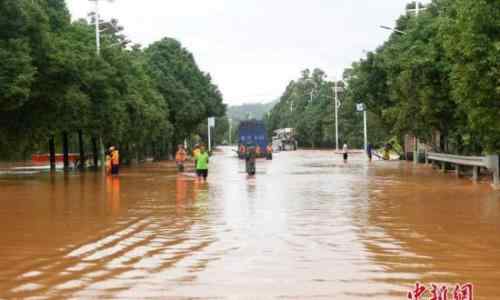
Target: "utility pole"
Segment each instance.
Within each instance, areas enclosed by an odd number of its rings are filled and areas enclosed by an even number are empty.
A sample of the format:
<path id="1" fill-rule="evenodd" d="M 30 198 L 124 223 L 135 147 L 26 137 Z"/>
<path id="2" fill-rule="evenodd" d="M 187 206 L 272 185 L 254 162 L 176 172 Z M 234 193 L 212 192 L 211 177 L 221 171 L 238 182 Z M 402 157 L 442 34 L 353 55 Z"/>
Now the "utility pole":
<path id="1" fill-rule="evenodd" d="M 421 8 L 420 9 L 420 4 L 417 0 L 415 3 L 415 9 L 407 9 L 408 12 L 415 12 L 415 15 L 418 17 L 421 11 L 426 9 L 425 7 Z"/>

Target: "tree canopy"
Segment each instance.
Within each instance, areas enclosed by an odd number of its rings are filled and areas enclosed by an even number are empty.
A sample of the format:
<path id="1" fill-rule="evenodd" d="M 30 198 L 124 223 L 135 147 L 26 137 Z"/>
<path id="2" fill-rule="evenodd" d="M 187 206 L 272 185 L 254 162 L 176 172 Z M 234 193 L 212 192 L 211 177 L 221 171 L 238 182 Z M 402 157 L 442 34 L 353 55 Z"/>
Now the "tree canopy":
<path id="1" fill-rule="evenodd" d="M 500 46 L 500 5 L 499 1 L 435 0 L 420 15 L 406 14 L 397 21 L 397 29 L 406 34 L 394 33 L 384 44 L 361 61 L 354 64 L 348 85 L 355 97 L 365 100 L 370 110 L 380 117 L 394 135 L 412 134 L 434 146 L 437 150 L 468 154 L 500 151 Z M 435 133 L 442 137 L 440 145 L 435 144 Z"/>
<path id="2" fill-rule="evenodd" d="M 465 154 L 482 154 L 500 151 L 500 2 L 488 0 L 469 1 L 465 0 L 434 0 L 417 16 L 409 11 L 398 19 L 396 28 L 400 32 L 394 32 L 386 42 L 344 72 L 345 92 L 341 95 L 343 104 L 339 112 L 340 139 L 360 147 L 362 124 L 359 114 L 354 113 L 354 105 L 358 102 L 365 103 L 369 111 L 369 141 L 376 144 L 394 138 L 401 141 L 406 134 L 414 135 L 437 150 Z M 300 79 L 289 84 L 269 120 L 271 129 L 283 127 L 296 127 L 301 141 L 307 145 L 330 145 L 333 138 L 333 123 L 331 82 L 324 81 L 322 71 L 316 69 L 312 74 L 306 69 Z M 408 8 L 415 8 L 415 2 L 409 4 Z"/>
<path id="3" fill-rule="evenodd" d="M 157 148 L 165 151 L 173 144 L 195 133 L 198 125 L 209 116 L 224 116 L 226 107 L 222 104 L 222 95 L 209 76 L 198 68 L 192 54 L 174 39 L 166 38 L 144 49 L 137 45 L 131 46 L 117 20 L 102 21 L 101 50 L 100 56 L 96 54 L 94 18 L 89 22 L 85 20 L 70 21 L 70 16 L 64 0 L 5 0 L 0 2 L 0 85 L 0 158 L 19 157 L 19 153 L 47 151 L 46 143 L 49 137 L 66 132 L 82 132 L 90 139 L 101 138 L 105 145 L 115 144 L 122 148 L 127 156 L 136 156 L 148 149 Z"/>

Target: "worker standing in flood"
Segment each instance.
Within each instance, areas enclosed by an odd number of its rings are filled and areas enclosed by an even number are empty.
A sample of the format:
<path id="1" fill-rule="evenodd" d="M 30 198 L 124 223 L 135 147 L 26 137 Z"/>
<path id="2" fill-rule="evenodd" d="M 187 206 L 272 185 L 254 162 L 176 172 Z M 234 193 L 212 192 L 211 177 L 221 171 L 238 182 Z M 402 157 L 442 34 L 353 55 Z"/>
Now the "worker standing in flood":
<path id="1" fill-rule="evenodd" d="M 199 148 L 200 152 L 197 157 L 196 162 L 196 171 L 198 179 L 198 180 L 202 180 L 206 182 L 208 174 L 209 156 L 208 152 L 206 152 L 205 148 L 203 145 Z"/>
<path id="2" fill-rule="evenodd" d="M 111 147 L 111 174 L 114 175 L 118 175 L 119 173 L 119 165 L 120 161 L 119 156 L 119 151 L 114 147 L 115 146 Z"/>
<path id="3" fill-rule="evenodd" d="M 243 158 L 245 157 L 246 147 L 242 144 L 240 144 L 239 149 L 239 150 L 238 154 L 239 158 Z"/>
<path id="4" fill-rule="evenodd" d="M 105 169 L 106 175 L 110 175 L 111 173 L 111 155 L 113 147 L 110 147 L 105 153 Z"/>
<path id="5" fill-rule="evenodd" d="M 178 150 L 177 150 L 175 159 L 178 172 L 184 172 L 184 163 L 186 159 L 187 155 L 185 149 L 184 150 L 184 145 L 180 144 L 178 146 Z"/>
<path id="6" fill-rule="evenodd" d="M 348 148 L 347 144 L 344 144 L 343 147 L 343 159 L 345 163 L 348 161 Z"/>
<path id="7" fill-rule="evenodd" d="M 193 150 L 192 155 L 194 163 L 194 170 L 196 170 L 197 166 L 197 157 L 200 153 L 200 148 L 198 144 L 196 144 Z"/>
<path id="8" fill-rule="evenodd" d="M 271 144 L 269 144 L 266 149 L 266 156 L 267 160 L 272 160 L 273 158 L 273 149 Z"/>
<path id="9" fill-rule="evenodd" d="M 251 146 L 248 146 L 247 149 L 245 157 L 245 163 L 246 171 L 249 176 L 254 176 L 256 173 L 256 151 L 255 147 Z"/>
<path id="10" fill-rule="evenodd" d="M 366 148 L 368 158 L 370 162 L 372 161 L 373 147 L 373 146 L 371 143 L 367 145 L 367 150 Z"/>

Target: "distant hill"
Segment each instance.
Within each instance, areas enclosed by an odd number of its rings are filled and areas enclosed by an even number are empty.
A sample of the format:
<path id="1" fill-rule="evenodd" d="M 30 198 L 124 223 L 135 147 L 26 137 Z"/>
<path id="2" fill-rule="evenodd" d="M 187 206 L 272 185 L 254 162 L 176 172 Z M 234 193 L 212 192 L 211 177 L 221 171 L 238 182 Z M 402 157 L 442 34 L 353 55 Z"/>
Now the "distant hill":
<path id="1" fill-rule="evenodd" d="M 229 106 L 227 110 L 227 114 L 228 118 L 230 118 L 234 121 L 238 122 L 243 120 L 252 119 L 262 120 L 267 113 L 278 103 L 278 99 L 274 101 L 265 103 L 259 103 L 245 104 L 234 106 Z"/>

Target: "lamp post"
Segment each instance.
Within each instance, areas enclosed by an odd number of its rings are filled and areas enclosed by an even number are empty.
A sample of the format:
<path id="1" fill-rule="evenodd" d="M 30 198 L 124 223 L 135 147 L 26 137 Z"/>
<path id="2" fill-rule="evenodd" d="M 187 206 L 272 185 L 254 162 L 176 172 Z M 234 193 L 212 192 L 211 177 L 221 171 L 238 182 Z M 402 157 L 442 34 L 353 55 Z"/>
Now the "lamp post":
<path id="1" fill-rule="evenodd" d="M 415 140 L 414 155 L 414 159 L 413 159 L 415 166 L 418 162 L 419 157 L 419 141 L 418 137 L 415 137 L 414 142 Z M 408 9 L 407 12 L 415 12 L 416 19 L 417 18 L 418 18 L 420 11 L 426 9 L 425 7 L 421 8 L 420 9 L 420 4 L 417 0 L 415 3 L 415 9 Z"/>
<path id="2" fill-rule="evenodd" d="M 419 146 L 419 141 L 418 137 L 415 137 L 414 140 L 415 144 L 413 148 L 414 154 L 413 160 L 414 164 L 418 164 Z M 407 9 L 407 12 L 415 12 L 415 16 L 417 19 L 421 11 L 426 9 L 428 8 L 422 7 L 421 9 L 420 4 L 417 0 L 415 3 L 415 9 Z M 406 34 L 406 32 L 399 30 L 386 26 L 379 26 L 383 29 L 389 30 L 394 32 L 397 33 L 404 35 Z"/>
<path id="3" fill-rule="evenodd" d="M 407 33 L 405 32 L 388 26 L 382 25 L 381 24 L 380 28 L 395 32 L 396 33 L 398 33 L 404 35 Z"/>
<path id="4" fill-rule="evenodd" d="M 92 2 L 95 2 L 95 27 L 96 47 L 96 52 L 97 56 L 100 56 L 101 45 L 100 44 L 100 22 L 99 5 L 99 1 L 101 0 L 88 0 Z M 102 138 L 102 134 L 99 138 L 100 150 L 100 162 L 101 166 L 104 166 L 104 157 L 105 155 L 104 150 L 104 146 Z M 108 0 L 107 1 L 111 2 L 114 0 Z"/>
<path id="5" fill-rule="evenodd" d="M 420 7 L 420 4 L 417 0 L 415 3 L 415 9 L 407 9 L 407 12 L 415 12 L 415 16 L 418 17 L 420 13 L 420 11 L 428 9 L 425 7 Z M 407 33 L 405 32 L 388 26 L 382 25 L 381 25 L 380 28 L 388 30 L 404 35 Z"/>

